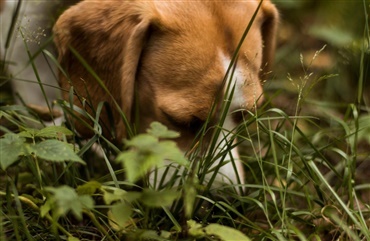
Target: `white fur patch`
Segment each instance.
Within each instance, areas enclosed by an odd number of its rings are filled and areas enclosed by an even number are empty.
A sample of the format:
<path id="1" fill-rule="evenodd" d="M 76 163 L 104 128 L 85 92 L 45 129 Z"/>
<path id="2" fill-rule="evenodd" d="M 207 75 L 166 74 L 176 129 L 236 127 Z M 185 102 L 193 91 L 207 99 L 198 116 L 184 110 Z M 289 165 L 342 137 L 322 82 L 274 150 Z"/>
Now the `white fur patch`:
<path id="1" fill-rule="evenodd" d="M 233 69 L 230 70 L 227 77 L 227 82 L 226 82 L 224 91 L 226 92 L 227 88 L 229 88 L 229 93 L 225 93 L 225 97 L 228 98 L 232 89 L 234 88 L 234 92 L 232 98 L 230 107 L 230 111 L 234 111 L 246 107 L 245 104 L 246 97 L 245 97 L 243 92 L 243 88 L 245 84 L 246 77 L 242 70 L 237 65 L 234 72 L 233 73 Z M 219 53 L 219 57 L 224 70 L 225 75 L 229 67 L 231 61 L 232 60 L 220 51 Z"/>
<path id="2" fill-rule="evenodd" d="M 226 102 L 229 98 L 231 98 L 231 102 L 229 110 L 222 128 L 223 129 L 217 141 L 219 144 L 219 150 L 220 152 L 227 149 L 231 145 L 235 144 L 230 142 L 233 135 L 232 131 L 233 132 L 237 125 L 233 120 L 231 114 L 232 112 L 240 109 L 245 107 L 245 97 L 243 93 L 243 86 L 244 86 L 246 77 L 244 75 L 242 70 L 238 67 L 236 67 L 232 75 L 232 70 L 228 72 L 227 81 L 224 90 L 225 98 L 224 96 Z M 227 155 L 223 160 L 223 162 L 227 162 L 220 169 L 215 181 L 216 186 L 219 186 L 223 184 L 244 184 L 244 177 L 245 177 L 242 163 L 241 163 L 239 155 L 237 148 L 233 148 Z M 225 75 L 229 67 L 231 60 L 225 55 L 220 51 L 219 56 L 224 70 Z M 219 165 L 223 158 L 219 158 L 221 159 L 215 161 L 214 166 Z M 232 88 L 234 91 L 232 98 L 230 95 Z"/>
<path id="3" fill-rule="evenodd" d="M 232 148 L 228 154 L 223 160 L 223 162 L 228 162 L 221 167 L 215 181 L 217 186 L 224 184 L 244 184 L 244 179 L 245 177 L 242 163 L 241 163 L 239 154 L 237 148 Z M 217 141 L 219 144 L 219 152 L 223 151 L 236 143 L 231 143 L 231 138 L 234 134 L 232 132 L 237 125 L 235 124 L 230 115 L 229 114 L 226 118 L 222 128 L 223 129 L 219 136 Z M 219 165 L 222 158 L 215 161 L 214 166 Z"/>

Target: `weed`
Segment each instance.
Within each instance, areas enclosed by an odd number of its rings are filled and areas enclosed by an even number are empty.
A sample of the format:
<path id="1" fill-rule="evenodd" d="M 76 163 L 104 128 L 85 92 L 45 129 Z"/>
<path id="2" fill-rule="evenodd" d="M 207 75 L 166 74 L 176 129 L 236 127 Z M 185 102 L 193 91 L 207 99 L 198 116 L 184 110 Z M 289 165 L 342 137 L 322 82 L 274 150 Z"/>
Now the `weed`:
<path id="1" fill-rule="evenodd" d="M 292 53 L 282 46 L 277 58 L 282 74 L 276 73 L 276 80 L 265 82 L 268 100 L 260 109 L 244 114 L 242 123 L 230 132 L 220 128 L 227 114 L 229 100 L 232 96 L 234 87 L 230 85 L 220 115 L 220 122 L 213 126 L 207 121 L 194 144 L 194 148 L 184 155 L 172 140 L 179 135 L 158 123 L 153 123 L 146 133 L 135 135 L 135 129 L 128 128 L 130 138 L 124 141 L 124 147 L 117 146 L 102 135 L 102 128 L 98 121 L 104 103 L 98 105 L 93 115 L 60 99 L 54 103 L 73 118 L 80 118 L 74 114 L 74 110 L 93 123 L 89 124 L 83 119 L 78 120 L 94 132 L 90 140 L 81 140 L 68 117 L 62 126 L 46 126 L 33 110 L 23 105 L 2 105 L 0 111 L 1 124 L 0 155 L 0 240 L 237 240 L 370 240 L 370 185 L 369 174 L 370 123 L 368 100 L 369 30 L 366 24 L 362 36 L 356 41 L 359 52 L 356 68 L 356 90 L 347 90 L 356 97 L 349 102 L 334 98 L 335 87 L 326 97 L 328 87 L 339 78 L 344 78 L 341 73 L 321 71 L 322 57 L 332 52 L 336 41 L 329 41 L 336 36 L 329 32 L 324 36 L 313 29 L 316 35 L 327 40 L 326 48 L 314 44 L 315 51 L 311 58 L 304 53 L 296 58 L 283 59 L 290 70 L 281 67 L 284 53 Z M 247 175 L 245 183 L 213 187 L 212 182 L 220 166 L 215 162 L 225 157 L 237 144 Z M 208 152 L 204 153 L 200 148 L 204 134 L 213 131 L 213 135 Z M 55 58 L 42 46 L 39 52 L 44 54 L 62 71 Z M 308 4 L 303 1 L 289 1 L 280 4 L 291 7 Z M 275 82 L 288 91 L 276 91 Z M 367 22 L 367 0 L 363 7 Z M 96 76 L 97 80 L 104 89 L 104 82 Z M 87 63 L 83 63 L 90 72 L 94 73 Z M 225 141 L 221 144 L 218 140 L 221 135 Z M 118 103 L 110 108 L 120 109 Z M 33 54 L 28 54 L 32 64 Z M 38 66 L 33 65 L 36 74 Z M 127 128 L 132 126 L 126 121 Z M 205 177 L 211 177 L 207 183 Z M 38 77 L 38 84 L 43 85 Z"/>

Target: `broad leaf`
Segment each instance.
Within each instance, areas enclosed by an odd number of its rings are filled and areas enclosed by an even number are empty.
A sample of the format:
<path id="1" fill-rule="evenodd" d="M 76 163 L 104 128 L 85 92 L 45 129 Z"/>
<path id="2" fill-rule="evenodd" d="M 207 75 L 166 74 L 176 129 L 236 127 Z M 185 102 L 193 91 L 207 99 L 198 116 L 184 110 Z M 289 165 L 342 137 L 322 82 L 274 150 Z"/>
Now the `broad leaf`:
<path id="1" fill-rule="evenodd" d="M 154 166 L 163 164 L 163 158 L 150 152 L 144 153 L 135 150 L 132 150 L 122 153 L 118 156 L 117 160 L 122 162 L 124 166 L 125 172 L 126 170 L 127 180 L 130 182 L 134 182 L 138 180 L 142 177 L 146 175 Z"/>
<path id="2" fill-rule="evenodd" d="M 86 183 L 77 187 L 76 190 L 79 195 L 81 195 L 85 194 L 91 196 L 96 193 L 97 190 L 101 188 L 102 184 L 96 181 L 90 181 Z"/>
<path id="3" fill-rule="evenodd" d="M 114 188 L 113 191 L 109 190 L 104 190 L 103 188 L 103 197 L 105 204 L 109 205 L 113 203 L 114 202 L 118 201 L 122 201 L 123 200 L 122 197 L 128 192 L 126 191 L 118 188 Z"/>
<path id="4" fill-rule="evenodd" d="M 81 240 L 75 237 L 68 237 L 67 241 L 79 241 Z"/>
<path id="5" fill-rule="evenodd" d="M 86 163 L 73 151 L 72 146 L 67 143 L 61 141 L 55 140 L 45 140 L 33 146 L 33 150 L 36 155 L 37 156 L 43 159 L 58 162 L 67 161 L 71 161 L 78 162 L 84 164 Z"/>
<path id="6" fill-rule="evenodd" d="M 126 240 L 134 240 L 161 241 L 165 241 L 174 240 L 169 238 L 171 238 L 171 233 L 167 231 L 161 230 L 160 231 L 156 230 L 138 229 L 134 231 L 136 232 L 130 233 L 128 235 L 128 239 Z"/>
<path id="7" fill-rule="evenodd" d="M 109 215 L 111 225 L 117 230 L 121 230 L 126 228 L 126 227 L 130 225 L 130 223 L 129 221 L 131 216 L 133 212 L 131 205 L 128 204 L 124 202 L 122 202 L 112 206 L 111 211 L 110 209 L 111 213 Z"/>
<path id="8" fill-rule="evenodd" d="M 193 220 L 189 220 L 187 223 L 189 227 L 189 233 L 191 236 L 200 238 L 206 236 L 212 237 L 215 236 L 219 239 L 217 240 L 226 241 L 236 241 L 234 240 L 243 241 L 250 241 L 250 239 L 244 234 L 238 230 L 235 229 L 230 227 L 225 226 L 218 224 L 210 224 L 204 227 L 202 227 L 202 225 L 198 223 Z"/>
<path id="9" fill-rule="evenodd" d="M 107 190 L 103 188 L 103 197 L 105 204 L 107 204 L 109 205 L 117 201 L 125 201 L 130 203 L 140 198 L 142 194 L 139 192 L 128 192 L 124 190 L 118 188 L 114 188 L 110 187 L 111 190 Z"/>
<path id="10" fill-rule="evenodd" d="M 216 236 L 221 239 L 219 240 L 226 241 L 236 241 L 234 240 L 243 241 L 250 241 L 250 239 L 241 232 L 240 231 L 230 227 L 225 226 L 218 224 L 210 224 L 204 228 L 205 232 L 210 236 Z"/>
<path id="11" fill-rule="evenodd" d="M 21 155 L 25 155 L 25 139 L 14 134 L 6 134 L 0 140 L 0 167 L 4 170 L 11 165 L 17 161 Z"/>
<path id="12" fill-rule="evenodd" d="M 203 237 L 205 236 L 205 232 L 202 225 L 193 220 L 188 220 L 187 223 L 189 230 L 188 230 L 190 235 L 194 237 Z"/>
<path id="13" fill-rule="evenodd" d="M 49 213 L 52 208 L 53 202 L 51 199 L 48 199 L 40 208 L 40 215 L 41 217 L 45 217 L 45 215 Z"/>
<path id="14" fill-rule="evenodd" d="M 150 151 L 154 148 L 152 147 L 158 143 L 158 138 L 151 136 L 147 134 L 140 134 L 130 139 L 132 140 L 125 140 L 125 145 L 128 147 L 135 147 L 142 151 Z"/>
<path id="15" fill-rule="evenodd" d="M 49 126 L 42 129 L 37 133 L 36 133 L 35 137 L 52 138 L 60 138 L 62 134 L 63 135 L 69 136 L 73 135 L 73 132 L 66 128 L 62 126 Z"/>
<path id="16" fill-rule="evenodd" d="M 68 186 L 62 186 L 57 188 L 50 187 L 46 187 L 45 190 L 50 192 L 53 194 L 48 201 L 47 204 L 48 205 L 43 212 L 45 214 L 46 211 L 51 208 L 51 209 L 58 217 L 66 215 L 67 213 L 71 211 L 77 219 L 82 220 L 82 212 L 84 208 L 89 210 L 93 208 L 94 204 L 93 199 L 87 195 L 83 195 L 79 196 L 76 191 L 72 188 Z"/>
<path id="17" fill-rule="evenodd" d="M 38 131 L 39 130 L 27 128 L 26 130 L 21 132 L 18 134 L 20 137 L 31 138 L 33 139 L 36 134 Z"/>
<path id="18" fill-rule="evenodd" d="M 134 182 L 145 176 L 152 169 L 157 166 L 158 167 L 163 166 L 164 161 L 166 160 L 175 162 L 187 167 L 189 164 L 184 155 L 177 146 L 175 142 L 171 141 L 159 141 L 158 138 L 152 136 L 148 134 L 142 134 L 135 137 L 130 140 L 125 141 L 126 146 L 132 148 L 127 151 L 122 153 L 117 157 L 117 161 L 122 163 L 125 169 L 128 181 L 130 182 Z"/>
<path id="19" fill-rule="evenodd" d="M 150 129 L 147 130 L 147 133 L 153 136 L 160 138 L 176 138 L 180 136 L 181 135 L 177 132 L 169 130 L 168 129 L 167 127 L 158 122 L 154 122 L 150 124 Z"/>
<path id="20" fill-rule="evenodd" d="M 196 188 L 195 183 L 188 180 L 184 186 L 184 200 L 185 216 L 188 218 L 192 216 L 193 212 L 194 205 L 196 198 L 197 192 Z"/>
<path id="21" fill-rule="evenodd" d="M 176 143 L 172 141 L 162 141 L 155 147 L 157 148 L 153 148 L 155 153 L 159 155 L 161 155 L 163 160 L 167 160 L 175 162 L 186 167 L 188 167 L 189 163 L 185 157 L 183 152 L 179 150 Z"/>
<path id="22" fill-rule="evenodd" d="M 144 189 L 141 197 L 140 200 L 143 204 L 149 207 L 157 207 L 168 206 L 170 205 L 177 199 L 182 195 L 179 191 L 171 190 L 157 191 L 149 189 Z"/>

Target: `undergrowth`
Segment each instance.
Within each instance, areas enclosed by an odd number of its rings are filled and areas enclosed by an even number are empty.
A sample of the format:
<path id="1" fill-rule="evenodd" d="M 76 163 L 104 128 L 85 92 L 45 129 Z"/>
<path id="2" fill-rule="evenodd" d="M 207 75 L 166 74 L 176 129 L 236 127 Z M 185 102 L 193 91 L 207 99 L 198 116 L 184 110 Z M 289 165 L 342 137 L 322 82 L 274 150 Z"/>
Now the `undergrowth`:
<path id="1" fill-rule="evenodd" d="M 301 67 L 299 74 L 288 74 L 286 81 L 295 95 L 292 112 L 273 104 L 282 94 L 277 91 L 267 97 L 265 104 L 257 111 L 245 114 L 242 123 L 227 136 L 226 146 L 218 146 L 217 135 L 224 134 L 221 122 L 214 126 L 204 126 L 203 132 L 213 130 L 216 134 L 210 144 L 214 149 L 200 155 L 195 149 L 184 156 L 173 140 L 179 135 L 157 122 L 153 123 L 147 131 L 124 141 L 124 146 L 116 146 L 102 136 L 97 116 L 84 115 L 92 120 L 95 135 L 90 140 L 82 140 L 67 119 L 61 126 L 46 125 L 33 110 L 23 105 L 8 104 L 0 107 L 0 118 L 8 124 L 1 124 L 0 154 L 0 240 L 216 240 L 352 240 L 357 241 L 370 240 L 370 180 L 369 176 L 370 160 L 370 107 L 365 100 L 369 90 L 365 87 L 368 80 L 369 30 L 366 26 L 362 40 L 357 83 L 356 99 L 350 103 L 339 103 L 313 98 L 320 84 L 335 78 L 337 74 L 316 74 L 314 67 L 318 57 L 327 50 L 321 47 L 307 62 L 304 53 L 296 60 Z M 216 187 L 202 180 L 207 173 L 215 173 L 219 167 L 208 169 L 216 159 L 227 155 L 234 146 L 236 140 L 247 174 L 245 184 Z M 164 178 L 167 171 L 162 166 L 165 161 L 171 161 L 171 168 L 178 170 L 173 176 Z M 53 104 L 69 113 L 70 104 L 59 100 Z M 50 62 L 57 62 L 55 58 L 50 57 Z M 227 114 L 227 105 L 222 115 Z M 159 172 L 154 167 L 162 168 Z"/>

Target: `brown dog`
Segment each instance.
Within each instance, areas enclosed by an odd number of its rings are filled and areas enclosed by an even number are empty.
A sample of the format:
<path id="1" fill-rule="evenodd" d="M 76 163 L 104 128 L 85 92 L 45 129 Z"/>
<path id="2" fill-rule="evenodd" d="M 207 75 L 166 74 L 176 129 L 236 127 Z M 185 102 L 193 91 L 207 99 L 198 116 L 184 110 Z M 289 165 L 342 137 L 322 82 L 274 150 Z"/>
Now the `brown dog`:
<path id="1" fill-rule="evenodd" d="M 223 83 L 224 77 L 241 38 L 261 1 L 137 1 L 94 1 L 86 0 L 69 9 L 60 17 L 54 28 L 55 42 L 59 52 L 59 61 L 69 77 L 60 72 L 60 82 L 63 89 L 68 90 L 73 86 L 75 91 L 74 104 L 85 108 L 91 114 L 101 101 L 106 101 L 112 108 L 114 124 L 110 125 L 112 121 L 105 110 L 100 117 L 105 136 L 111 135 L 111 129 L 116 130 L 116 136 L 109 136 L 118 140 L 127 137 L 127 129 L 112 99 L 75 55 L 74 50 L 80 55 L 104 82 L 111 95 L 118 103 L 129 123 L 136 123 L 138 132 L 144 132 L 152 121 L 158 121 L 181 133 L 181 137 L 177 140 L 179 145 L 184 151 L 190 148 L 197 132 L 208 117 L 211 107 L 216 99 L 219 92 L 224 92 L 228 83 Z M 275 47 L 275 34 L 278 16 L 276 8 L 270 1 L 264 0 L 244 42 L 241 46 L 237 64 L 232 79 L 228 78 L 235 90 L 227 118 L 223 126 L 225 130 L 231 131 L 236 127 L 234 112 L 253 108 L 261 100 L 262 90 L 260 81 L 261 69 L 271 65 Z M 243 180 L 243 169 L 239 160 L 236 171 L 230 163 L 223 166 L 220 173 L 236 184 L 238 174 Z M 82 136 L 91 136 L 91 131 L 76 121 L 76 127 Z M 64 99 L 69 100 L 69 93 L 64 91 Z M 218 116 L 216 112 L 213 116 L 215 124 Z M 239 158 L 234 150 L 234 159 Z M 83 104 L 83 99 L 87 100 L 89 104 Z"/>
<path id="2" fill-rule="evenodd" d="M 4 2 L 5 4 L 4 0 L 0 0 L 0 13 L 2 11 L 4 7 Z"/>

